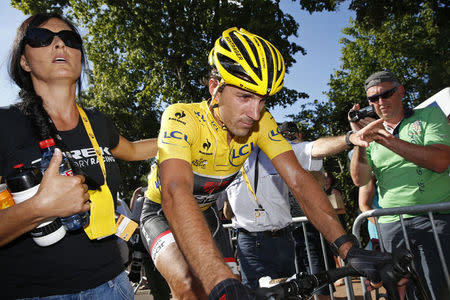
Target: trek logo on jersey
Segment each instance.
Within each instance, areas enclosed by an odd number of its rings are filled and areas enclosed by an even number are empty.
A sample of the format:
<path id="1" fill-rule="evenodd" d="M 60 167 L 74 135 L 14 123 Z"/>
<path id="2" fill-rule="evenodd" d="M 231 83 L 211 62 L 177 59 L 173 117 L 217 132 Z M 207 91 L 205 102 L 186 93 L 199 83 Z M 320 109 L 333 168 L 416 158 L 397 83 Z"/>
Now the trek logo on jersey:
<path id="1" fill-rule="evenodd" d="M 254 145 L 252 141 L 250 144 L 246 144 L 242 146 L 238 149 L 233 149 L 230 151 L 229 158 L 229 162 L 231 165 L 236 167 L 242 165 L 243 161 L 238 161 L 240 158 L 245 157 L 244 161 L 248 156 L 249 154 L 254 148 Z"/>
<path id="2" fill-rule="evenodd" d="M 72 156 L 73 159 L 77 160 L 85 158 L 93 157 L 97 156 L 96 155 L 94 148 L 90 147 L 92 148 L 78 149 L 80 150 L 71 150 L 70 152 Z M 108 147 L 100 147 L 101 152 L 103 156 L 112 156 L 111 152 L 110 152 Z"/>
<path id="3" fill-rule="evenodd" d="M 270 140 L 275 141 L 282 141 L 284 138 L 281 134 L 278 128 L 277 127 L 276 131 L 272 130 L 268 133 L 268 136 Z"/>
<path id="4" fill-rule="evenodd" d="M 177 140 L 184 140 L 189 146 L 188 138 L 189 137 L 185 134 L 179 131 L 175 131 L 172 131 L 171 132 L 165 131 L 162 139 L 162 143 L 167 144 L 179 145 Z"/>
<path id="5" fill-rule="evenodd" d="M 175 121 L 184 124 L 182 125 L 187 125 L 185 124 L 187 123 L 181 120 L 180 119 L 184 118 L 186 115 L 184 111 L 183 110 L 180 112 L 176 112 L 175 114 L 175 118 L 171 117 L 169 117 L 169 120 Z"/>
<path id="6" fill-rule="evenodd" d="M 78 167 L 83 168 L 93 165 L 97 165 L 98 163 L 98 158 L 94 149 L 94 148 L 90 147 L 92 148 L 88 148 L 73 150 L 70 151 L 71 157 L 73 158 L 74 162 Z M 115 160 L 110 151 L 108 147 L 100 147 L 103 158 L 105 163 L 111 162 L 115 162 Z"/>

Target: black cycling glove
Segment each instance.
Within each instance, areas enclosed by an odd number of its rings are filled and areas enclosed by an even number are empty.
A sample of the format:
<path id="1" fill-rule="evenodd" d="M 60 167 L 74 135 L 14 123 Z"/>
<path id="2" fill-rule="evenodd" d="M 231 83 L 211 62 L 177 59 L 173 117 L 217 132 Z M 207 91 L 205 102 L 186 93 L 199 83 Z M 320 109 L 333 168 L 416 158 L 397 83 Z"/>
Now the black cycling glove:
<path id="1" fill-rule="evenodd" d="M 254 292 L 250 289 L 244 286 L 239 280 L 233 278 L 229 278 L 224 280 L 219 283 L 214 287 L 209 295 L 208 299 L 211 300 L 254 300 L 255 298 Z"/>
<path id="2" fill-rule="evenodd" d="M 366 277 L 373 283 L 379 283 L 381 280 L 380 271 L 385 264 L 392 262 L 392 255 L 388 253 L 384 253 L 375 251 L 370 251 L 359 248 L 352 246 L 349 250 L 345 259 L 345 263 L 351 265 L 357 272 Z"/>

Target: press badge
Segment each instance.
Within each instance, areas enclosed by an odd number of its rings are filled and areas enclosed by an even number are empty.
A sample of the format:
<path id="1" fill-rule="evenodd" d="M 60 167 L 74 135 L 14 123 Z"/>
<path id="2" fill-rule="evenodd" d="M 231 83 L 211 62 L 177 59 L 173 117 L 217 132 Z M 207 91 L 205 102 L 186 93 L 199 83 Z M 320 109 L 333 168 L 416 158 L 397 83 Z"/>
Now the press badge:
<path id="1" fill-rule="evenodd" d="M 117 222 L 117 231 L 115 235 L 122 239 L 126 241 L 128 241 L 133 234 L 138 225 L 137 223 L 121 214 L 118 219 Z"/>
<path id="2" fill-rule="evenodd" d="M 266 216 L 266 212 L 264 208 L 260 206 L 261 207 L 255 208 L 254 214 L 255 220 L 255 224 L 260 225 L 261 225 L 265 224 Z"/>

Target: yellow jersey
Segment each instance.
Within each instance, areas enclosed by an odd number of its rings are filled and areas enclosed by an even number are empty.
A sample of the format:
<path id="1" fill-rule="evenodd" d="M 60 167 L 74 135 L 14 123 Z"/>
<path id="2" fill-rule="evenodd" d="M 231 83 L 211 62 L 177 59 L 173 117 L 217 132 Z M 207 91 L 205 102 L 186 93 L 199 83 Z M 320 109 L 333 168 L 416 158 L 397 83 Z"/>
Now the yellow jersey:
<path id="1" fill-rule="evenodd" d="M 156 161 L 148 177 L 148 188 L 146 195 L 152 202 L 161 203 L 161 190 L 159 172 L 159 164 L 166 160 L 175 158 L 184 160 L 191 164 L 194 176 L 194 185 L 193 194 L 202 210 L 207 209 L 217 200 L 219 193 L 225 189 L 232 181 L 247 158 L 256 145 L 271 159 L 278 155 L 287 151 L 292 150 L 291 146 L 280 133 L 277 125 L 271 114 L 264 108 L 261 114 L 260 120 L 245 137 L 234 137 L 228 145 L 227 138 L 227 130 L 222 128 L 216 121 L 211 113 L 207 100 L 200 103 L 180 103 L 171 105 L 164 111 L 161 121 L 161 126 L 158 138 L 158 152 Z"/>

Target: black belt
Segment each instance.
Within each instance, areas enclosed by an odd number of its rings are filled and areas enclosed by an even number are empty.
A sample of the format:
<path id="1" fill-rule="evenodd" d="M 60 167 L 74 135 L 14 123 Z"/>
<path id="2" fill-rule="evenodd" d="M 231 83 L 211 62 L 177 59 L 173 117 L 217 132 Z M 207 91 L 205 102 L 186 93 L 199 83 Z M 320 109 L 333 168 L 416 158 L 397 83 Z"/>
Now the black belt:
<path id="1" fill-rule="evenodd" d="M 268 236 L 273 237 L 277 237 L 285 235 L 291 232 L 292 232 L 293 228 L 292 225 L 290 225 L 278 230 L 272 230 L 256 232 L 251 232 L 243 228 L 237 228 L 238 232 L 248 235 L 253 236 L 257 236 L 262 234 Z"/>

